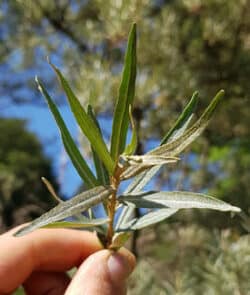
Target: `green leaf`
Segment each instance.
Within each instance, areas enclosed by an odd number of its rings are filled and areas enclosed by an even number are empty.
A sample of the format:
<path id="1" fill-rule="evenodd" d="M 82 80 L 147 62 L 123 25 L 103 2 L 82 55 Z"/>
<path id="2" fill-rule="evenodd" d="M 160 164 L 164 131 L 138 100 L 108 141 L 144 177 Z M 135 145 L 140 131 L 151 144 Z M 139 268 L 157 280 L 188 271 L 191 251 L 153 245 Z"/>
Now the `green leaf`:
<path id="1" fill-rule="evenodd" d="M 109 222 L 107 218 L 101 218 L 99 219 L 89 219 L 81 223 L 82 222 L 76 222 L 64 221 L 54 222 L 47 225 L 40 227 L 43 228 L 85 228 L 93 226 L 101 225 Z"/>
<path id="2" fill-rule="evenodd" d="M 80 128 L 92 145 L 98 155 L 103 161 L 104 164 L 111 175 L 113 173 L 115 166 L 114 162 L 111 157 L 108 151 L 107 147 L 102 138 L 98 129 L 94 123 L 90 118 L 73 92 L 68 83 L 61 73 L 58 68 L 51 64 L 56 73 L 63 88 L 66 94 L 72 111 L 77 121 Z"/>
<path id="3" fill-rule="evenodd" d="M 151 179 L 157 172 L 160 168 L 158 168 L 162 166 L 155 166 L 150 169 L 143 172 L 135 177 L 134 181 L 132 181 L 125 191 L 124 194 L 135 193 L 141 191 L 142 189 Z M 134 213 L 135 207 L 136 206 L 130 203 L 129 202 L 128 206 L 123 206 L 122 210 L 120 214 L 116 225 L 116 229 L 120 228 L 130 220 Z"/>
<path id="4" fill-rule="evenodd" d="M 121 156 L 125 161 L 125 165 L 131 165 L 121 174 L 120 179 L 123 180 L 130 178 L 140 173 L 144 170 L 149 168 L 155 166 L 163 165 L 171 163 L 176 163 L 179 159 L 175 157 L 152 155 L 151 155 L 145 154 L 147 155 L 137 156 L 124 156 L 126 155 Z M 137 168 L 139 167 L 140 169 Z"/>
<path id="5" fill-rule="evenodd" d="M 161 142 L 161 146 L 162 145 L 168 142 L 170 138 L 184 126 L 185 126 L 186 122 L 189 122 L 190 117 L 191 117 L 195 110 L 198 102 L 198 93 L 197 91 L 192 95 L 191 99 L 173 126 L 166 134 L 163 138 Z"/>
<path id="6" fill-rule="evenodd" d="M 111 245 L 110 244 L 109 249 L 116 251 L 120 249 L 126 242 L 129 238 L 131 234 L 127 232 L 121 232 L 123 233 L 119 232 L 121 233 L 116 233 L 113 237 Z"/>
<path id="7" fill-rule="evenodd" d="M 164 137 L 160 145 L 164 144 L 169 141 L 177 138 L 181 136 L 185 131 L 188 126 L 188 125 L 192 118 L 194 112 L 197 105 L 198 99 L 198 92 L 194 92 L 190 101 L 185 108 L 171 129 Z M 137 192 L 143 189 L 143 188 L 154 176 L 161 168 L 162 166 L 160 165 L 158 166 L 152 167 L 152 168 L 142 172 L 138 175 L 137 175 L 133 181 L 129 186 L 128 191 L 133 192 L 131 191 Z"/>
<path id="8" fill-rule="evenodd" d="M 220 211 L 224 211 L 241 212 L 240 208 L 231 205 L 220 200 L 204 194 L 182 191 L 162 192 L 158 192 L 153 191 L 149 192 L 145 192 L 134 194 L 127 195 L 123 195 L 118 198 L 119 202 L 124 202 L 133 203 L 136 207 L 147 208 L 162 208 L 166 207 L 176 209 L 198 208 L 218 210 Z"/>
<path id="9" fill-rule="evenodd" d="M 129 203 L 127 206 L 123 206 L 115 227 L 116 230 L 120 228 L 130 220 L 134 213 L 136 208 L 134 204 Z"/>
<path id="10" fill-rule="evenodd" d="M 224 96 L 224 92 L 225 91 L 221 90 L 216 95 L 205 111 L 197 122 L 192 125 L 194 126 L 191 127 L 181 136 L 169 143 L 164 144 L 161 146 L 149 152 L 148 154 L 155 155 L 175 156 L 179 154 L 181 152 L 199 136 L 201 135 L 201 134 L 207 126 L 218 104 Z"/>
<path id="11" fill-rule="evenodd" d="M 223 97 L 225 92 L 222 90 L 217 93 L 217 94 L 207 108 L 198 121 L 191 127 L 182 135 L 170 142 L 162 145 L 152 150 L 143 156 L 151 155 L 158 156 L 174 157 L 178 155 L 200 135 L 204 130 L 207 126 L 211 117 L 214 112 L 216 107 Z M 134 167 L 129 167 L 122 175 L 122 179 L 124 180 L 129 178 L 140 173 L 145 170 L 145 166 L 143 164 L 139 164 Z"/>
<path id="12" fill-rule="evenodd" d="M 138 230 L 157 223 L 162 221 L 168 218 L 174 214 L 178 211 L 177 209 L 165 208 L 163 209 L 161 209 L 148 213 L 141 217 L 134 219 L 129 222 L 124 224 L 120 227 L 117 228 L 117 231 L 125 231 Z"/>
<path id="13" fill-rule="evenodd" d="M 131 121 L 132 134 L 130 143 L 127 145 L 124 151 L 124 154 L 127 155 L 132 155 L 136 151 L 137 145 L 137 138 L 136 127 L 133 118 L 132 114 L 131 105 L 130 105 L 129 109 L 130 123 Z"/>
<path id="14" fill-rule="evenodd" d="M 43 182 L 48 190 L 52 196 L 58 203 L 63 202 L 62 198 L 61 200 L 60 197 L 56 194 L 55 190 L 50 182 L 45 177 L 41 177 L 42 182 Z"/>
<path id="15" fill-rule="evenodd" d="M 173 142 L 179 139 L 186 129 L 194 111 L 196 104 L 197 104 L 198 94 L 196 91 L 192 96 L 191 100 L 183 111 L 181 115 L 178 119 L 174 125 L 171 132 L 164 137 L 166 137 L 162 143 L 165 143 L 165 141 L 173 140 Z M 159 171 L 162 166 L 161 165 L 155 166 L 145 171 L 143 171 L 142 167 L 134 168 L 135 171 L 130 171 L 131 175 L 139 172 L 140 174 L 136 176 L 127 189 L 126 193 L 133 192 L 137 192 L 143 189 L 148 182 L 153 178 L 155 174 Z M 208 107 L 198 122 L 197 125 L 203 122 L 210 118 L 215 108 L 224 95 L 224 91 L 222 89 L 215 97 L 212 102 Z M 123 208 L 118 220 L 117 227 L 124 225 L 131 217 L 133 213 L 134 207 L 129 204 L 128 208 Z M 188 135 L 192 134 L 198 126 L 194 125 L 191 129 L 192 132 L 188 132 Z M 208 124 L 204 124 L 202 128 L 204 129 Z M 180 140 L 176 143 L 180 144 L 183 142 Z M 173 156 L 179 155 L 174 153 Z M 201 132 L 204 131 L 200 129 Z M 182 147 L 185 148 L 185 146 Z"/>
<path id="16" fill-rule="evenodd" d="M 159 170 L 162 167 L 160 166 L 154 166 L 152 168 L 142 172 L 141 174 L 137 175 L 134 179 L 129 185 L 126 191 L 126 193 L 138 192 L 142 190 L 147 184 L 154 176 Z"/>
<path id="17" fill-rule="evenodd" d="M 176 162 L 180 159 L 179 158 L 173 157 L 160 156 L 156 155 L 157 156 L 151 155 L 146 155 L 138 155 L 132 156 L 122 155 L 121 158 L 125 161 L 125 165 L 135 166 L 139 164 L 142 164 L 148 167 L 153 166 L 160 165 L 164 165 L 170 163 Z"/>
<path id="18" fill-rule="evenodd" d="M 95 151 L 95 150 L 93 147 L 93 145 L 91 145 L 92 152 L 95 166 L 96 170 L 97 177 L 100 183 L 104 185 L 108 185 L 109 183 L 109 175 L 107 170 L 103 163 L 103 162 Z M 101 136 L 102 136 L 101 130 L 98 122 L 91 106 L 89 104 L 88 109 L 88 114 L 95 124 L 99 131 Z"/>
<path id="19" fill-rule="evenodd" d="M 114 114 L 113 124 L 112 128 L 111 145 L 111 154 L 112 158 L 116 161 L 119 155 L 123 153 L 125 147 L 128 128 L 129 122 L 129 106 L 134 104 L 133 103 L 135 92 L 136 68 L 136 24 L 133 24 L 132 28 L 129 35 L 128 42 L 127 51 L 126 51 L 124 67 L 120 86 L 118 99 L 116 103 Z"/>
<path id="20" fill-rule="evenodd" d="M 75 143 L 68 130 L 56 106 L 40 81 L 36 77 L 36 81 L 39 89 L 45 98 L 52 113 L 55 119 L 60 131 L 62 140 L 65 148 L 74 166 L 88 188 L 92 188 L 98 184 L 97 180 L 88 166 L 86 162 L 83 158 Z"/>
<path id="21" fill-rule="evenodd" d="M 99 186 L 92 189 L 79 194 L 67 201 L 59 203 L 58 205 L 38 218 L 34 220 L 31 224 L 24 228 L 18 231 L 14 236 L 20 236 L 30 232 L 38 228 L 43 227 L 51 223 L 56 222 L 80 213 L 103 201 L 108 198 L 113 191 L 112 187 L 103 186 Z"/>

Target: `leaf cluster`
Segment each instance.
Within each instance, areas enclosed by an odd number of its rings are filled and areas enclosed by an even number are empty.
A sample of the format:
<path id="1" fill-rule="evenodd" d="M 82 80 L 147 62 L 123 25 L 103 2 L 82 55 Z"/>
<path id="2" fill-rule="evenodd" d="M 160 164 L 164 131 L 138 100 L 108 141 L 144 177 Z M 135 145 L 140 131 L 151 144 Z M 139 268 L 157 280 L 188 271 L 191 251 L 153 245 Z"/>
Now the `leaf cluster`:
<path id="1" fill-rule="evenodd" d="M 136 70 L 136 24 L 133 23 L 129 36 L 123 71 L 117 100 L 115 105 L 111 138 L 110 150 L 104 141 L 98 121 L 91 106 L 84 108 L 79 101 L 65 78 L 58 68 L 51 64 L 66 95 L 72 112 L 82 132 L 86 137 L 91 145 L 96 173 L 92 171 L 78 149 L 67 127 L 56 106 L 40 80 L 36 79 L 39 89 L 44 96 L 60 130 L 62 141 L 69 156 L 87 188 L 87 190 L 67 201 L 62 201 L 54 208 L 37 219 L 29 225 L 15 234 L 19 236 L 41 227 L 68 227 L 77 228 L 94 227 L 104 247 L 113 249 L 117 249 L 123 245 L 131 232 L 161 221 L 171 216 L 179 210 L 189 208 L 200 208 L 238 212 L 240 209 L 207 195 L 181 191 L 166 192 L 156 191 L 143 192 L 144 187 L 162 166 L 178 162 L 180 153 L 196 139 L 206 128 L 217 106 L 224 95 L 224 90 L 219 91 L 197 121 L 190 125 L 198 100 L 198 92 L 194 93 L 191 99 L 173 126 L 162 139 L 160 146 L 142 155 L 135 155 L 137 140 L 136 130 L 132 115 L 135 92 Z M 108 218 L 100 219 L 95 219 L 91 207 L 103 203 Z M 148 212 L 142 217 L 132 218 L 134 208 L 147 208 Z M 120 194 L 120 182 L 134 178 L 125 191 Z M 127 144 L 127 135 L 130 123 L 132 131 L 131 141 Z M 82 212 L 89 211 L 89 217 L 82 216 Z M 121 212 L 115 223 L 118 208 L 120 208 Z M 73 217 L 74 221 L 64 221 L 68 217 Z"/>

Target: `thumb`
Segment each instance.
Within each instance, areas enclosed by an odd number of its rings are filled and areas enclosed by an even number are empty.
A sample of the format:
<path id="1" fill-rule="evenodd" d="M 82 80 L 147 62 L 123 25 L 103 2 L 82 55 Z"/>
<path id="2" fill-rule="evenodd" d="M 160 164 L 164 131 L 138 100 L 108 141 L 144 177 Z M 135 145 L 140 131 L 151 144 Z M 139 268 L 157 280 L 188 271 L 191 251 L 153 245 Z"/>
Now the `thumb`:
<path id="1" fill-rule="evenodd" d="M 86 259 L 82 264 L 78 270 L 67 290 L 65 295 L 111 295 L 126 295 L 126 280 L 129 275 L 133 270 L 135 266 L 135 259 L 132 253 L 124 248 L 117 252 L 112 252 L 108 250 L 102 250 L 93 254 Z"/>

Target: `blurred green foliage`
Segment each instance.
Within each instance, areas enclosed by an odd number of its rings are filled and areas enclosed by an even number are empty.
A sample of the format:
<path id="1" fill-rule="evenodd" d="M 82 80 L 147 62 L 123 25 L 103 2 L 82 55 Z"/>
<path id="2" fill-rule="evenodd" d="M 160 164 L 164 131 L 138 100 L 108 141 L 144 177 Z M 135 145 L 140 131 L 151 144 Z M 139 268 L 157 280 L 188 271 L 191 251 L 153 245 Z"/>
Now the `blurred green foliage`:
<path id="1" fill-rule="evenodd" d="M 138 261 L 138 266 L 131 278 L 129 284 L 129 295 L 155 294 L 166 295 L 195 295 L 201 294 L 216 295 L 249 294 L 250 290 L 249 276 L 250 274 L 250 250 L 249 248 L 250 236 L 240 236 L 235 232 L 228 230 L 211 232 L 204 228 L 196 225 L 186 226 L 173 225 L 169 226 L 163 224 L 154 231 L 148 231 L 141 239 L 139 243 L 143 258 Z M 153 245 L 147 247 L 151 241 L 155 241 Z"/>
<path id="2" fill-rule="evenodd" d="M 56 185 L 49 159 L 43 154 L 42 148 L 36 136 L 27 130 L 25 126 L 25 121 L 13 119 L 0 118 L 0 219 L 1 217 L 0 226 L 2 232 L 10 227 L 32 219 L 38 216 L 55 203 L 40 180 L 41 176 L 45 175 Z"/>

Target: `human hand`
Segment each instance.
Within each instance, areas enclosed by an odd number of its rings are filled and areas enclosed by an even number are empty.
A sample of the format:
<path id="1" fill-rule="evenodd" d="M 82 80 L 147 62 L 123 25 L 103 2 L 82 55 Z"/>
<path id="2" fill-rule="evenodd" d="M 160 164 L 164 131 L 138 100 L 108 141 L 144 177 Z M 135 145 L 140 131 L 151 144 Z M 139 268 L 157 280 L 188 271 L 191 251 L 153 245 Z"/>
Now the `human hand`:
<path id="1" fill-rule="evenodd" d="M 19 286 L 23 284 L 26 294 L 39 295 L 45 294 L 50 295 L 57 295 L 61 294 L 72 295 L 121 295 L 126 294 L 126 279 L 132 271 L 135 265 L 135 258 L 129 251 L 123 248 L 118 253 L 113 253 L 108 250 L 101 250 L 101 247 L 95 235 L 86 231 L 80 231 L 65 229 L 41 229 L 22 237 L 13 237 L 13 233 L 17 232 L 16 228 L 0 236 L 0 295 L 10 294 Z M 65 272 L 75 266 L 79 267 L 72 281 Z"/>

